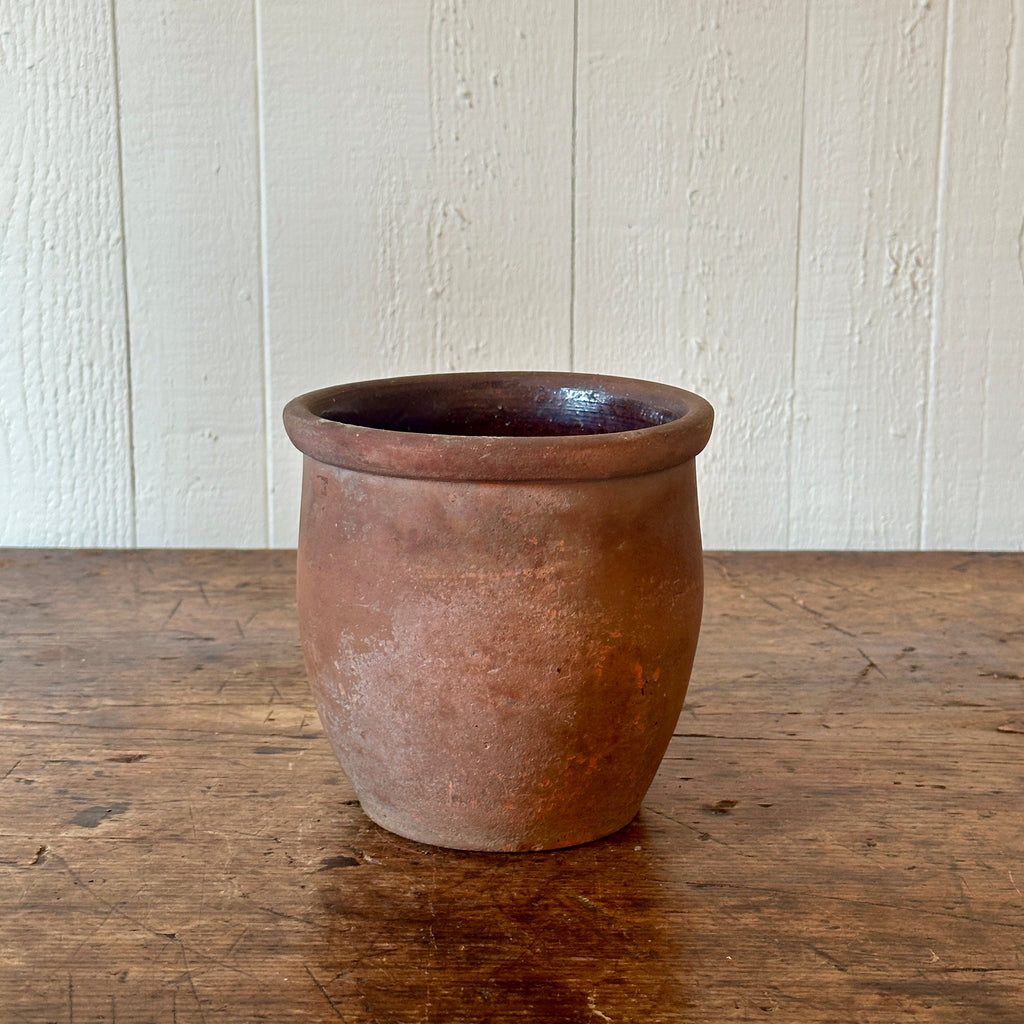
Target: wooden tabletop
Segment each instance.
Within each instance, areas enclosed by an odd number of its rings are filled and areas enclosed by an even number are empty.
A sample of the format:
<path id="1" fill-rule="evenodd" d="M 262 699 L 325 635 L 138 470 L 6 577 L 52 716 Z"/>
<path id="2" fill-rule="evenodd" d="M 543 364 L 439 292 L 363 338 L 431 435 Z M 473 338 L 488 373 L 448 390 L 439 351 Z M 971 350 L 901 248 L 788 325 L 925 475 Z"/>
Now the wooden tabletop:
<path id="1" fill-rule="evenodd" d="M 638 819 L 611 839 L 559 852 L 509 855 L 454 852 L 417 845 L 386 833 L 365 818 L 321 731 L 307 688 L 297 639 L 291 552 L 0 552 L 0 1022 L 120 1021 L 581 1022 L 979 1022 L 1024 1020 L 1024 556 L 937 554 L 708 554 L 705 624 L 687 702 L 672 745 Z"/>

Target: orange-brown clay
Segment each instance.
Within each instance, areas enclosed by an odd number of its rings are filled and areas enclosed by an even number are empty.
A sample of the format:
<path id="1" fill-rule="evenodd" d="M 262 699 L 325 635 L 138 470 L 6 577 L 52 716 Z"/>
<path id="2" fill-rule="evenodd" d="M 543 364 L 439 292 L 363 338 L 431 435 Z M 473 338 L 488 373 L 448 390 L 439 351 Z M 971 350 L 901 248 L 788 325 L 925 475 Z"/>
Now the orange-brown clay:
<path id="1" fill-rule="evenodd" d="M 286 429 L 305 457 L 298 563 L 298 608 L 310 684 L 326 731 L 370 818 L 402 836 L 446 847 L 507 851 L 556 848 L 593 840 L 621 828 L 635 815 L 663 756 L 683 704 L 700 625 L 703 586 L 694 458 L 707 442 L 714 414 L 703 398 L 663 385 L 596 375 L 521 372 L 423 376 L 342 385 L 298 397 L 285 408 Z"/>

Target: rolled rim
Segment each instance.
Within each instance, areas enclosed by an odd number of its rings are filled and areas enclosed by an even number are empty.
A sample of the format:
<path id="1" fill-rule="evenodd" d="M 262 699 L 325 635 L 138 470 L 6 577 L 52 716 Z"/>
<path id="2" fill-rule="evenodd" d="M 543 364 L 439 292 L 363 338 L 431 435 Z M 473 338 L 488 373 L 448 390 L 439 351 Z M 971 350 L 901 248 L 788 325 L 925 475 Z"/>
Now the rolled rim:
<path id="1" fill-rule="evenodd" d="M 399 477 L 487 482 L 600 479 L 658 472 L 692 459 L 706 446 L 713 424 L 713 407 L 698 395 L 669 385 L 614 376 L 568 372 L 515 371 L 417 375 L 356 382 L 320 389 L 294 398 L 284 409 L 284 424 L 291 442 L 306 456 L 324 464 L 362 472 Z"/>

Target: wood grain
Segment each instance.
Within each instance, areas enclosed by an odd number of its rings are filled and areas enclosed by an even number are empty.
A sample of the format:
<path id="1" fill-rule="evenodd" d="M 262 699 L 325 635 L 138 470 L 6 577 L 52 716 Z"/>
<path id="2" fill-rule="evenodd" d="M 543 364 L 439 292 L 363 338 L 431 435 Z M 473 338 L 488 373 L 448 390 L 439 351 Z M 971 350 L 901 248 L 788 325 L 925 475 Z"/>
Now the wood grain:
<path id="1" fill-rule="evenodd" d="M 483 855 L 437 850 L 397 839 L 368 822 L 328 748 L 308 697 L 295 631 L 292 552 L 8 552 L 0 563 L 0 986 L 8 1019 L 21 1021 L 228 1020 L 703 1022 L 764 1020 L 1006 1024 L 1019 1018 L 1024 900 L 1019 798 L 1024 778 L 1021 690 L 1024 673 L 1024 557 L 975 555 L 708 554 L 705 625 L 690 693 L 667 757 L 638 819 L 609 840 L 549 854 Z"/>
<path id="2" fill-rule="evenodd" d="M 0 5 L 0 483 L 0 536 L 5 544 L 128 545 L 134 541 L 131 440 L 120 197 L 115 59 L 109 5 L 101 0 L 44 0 L 38 3 Z"/>
<path id="3" fill-rule="evenodd" d="M 159 18 L 146 5 L 118 4 L 117 37 L 124 162 L 124 202 L 131 334 L 134 468 L 137 502 L 136 528 L 138 545 L 264 547 L 268 540 L 261 292 L 256 60 L 252 6 L 248 0 L 217 4 L 213 10 L 180 0 L 162 5 Z"/>

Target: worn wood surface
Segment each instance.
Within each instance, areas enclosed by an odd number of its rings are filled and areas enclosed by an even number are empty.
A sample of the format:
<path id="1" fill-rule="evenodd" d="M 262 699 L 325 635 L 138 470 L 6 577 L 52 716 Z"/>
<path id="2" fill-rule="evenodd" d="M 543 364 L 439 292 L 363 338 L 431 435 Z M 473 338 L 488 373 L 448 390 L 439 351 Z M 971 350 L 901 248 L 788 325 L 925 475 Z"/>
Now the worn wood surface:
<path id="1" fill-rule="evenodd" d="M 0 1020 L 21 1022 L 237 1020 L 671 1022 L 754 1021 L 1017 1022 L 1024 997 L 1024 845 L 1020 794 L 1024 785 L 1024 556 L 761 554 L 708 555 L 706 621 L 690 694 L 668 755 L 638 820 L 609 840 L 549 854 L 479 855 L 427 848 L 393 837 L 366 820 L 323 738 L 303 677 L 293 606 L 293 554 L 286 552 L 70 552 L 0 551 Z"/>

